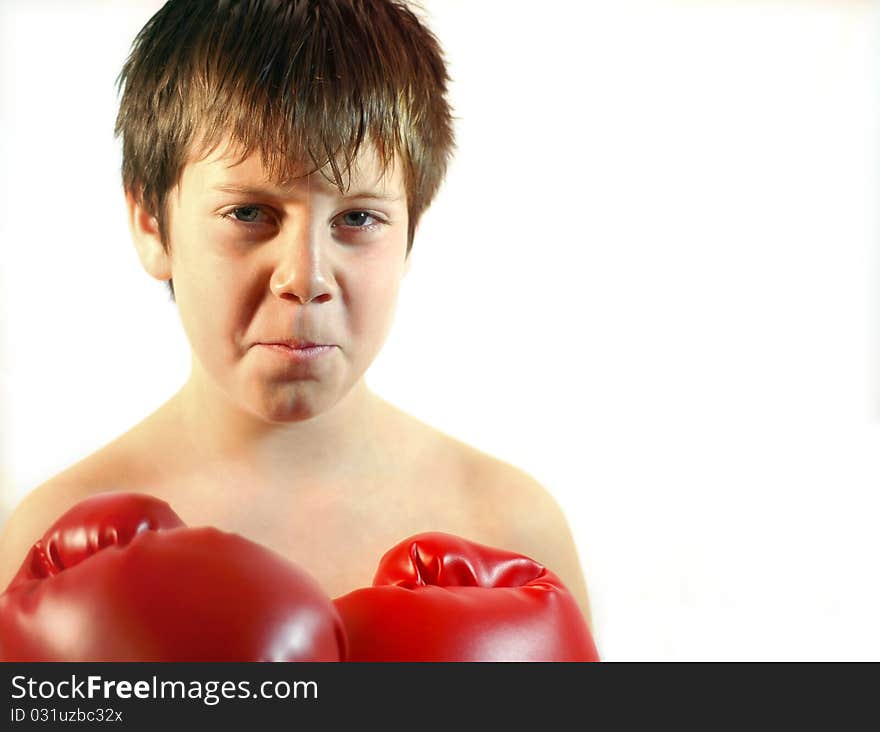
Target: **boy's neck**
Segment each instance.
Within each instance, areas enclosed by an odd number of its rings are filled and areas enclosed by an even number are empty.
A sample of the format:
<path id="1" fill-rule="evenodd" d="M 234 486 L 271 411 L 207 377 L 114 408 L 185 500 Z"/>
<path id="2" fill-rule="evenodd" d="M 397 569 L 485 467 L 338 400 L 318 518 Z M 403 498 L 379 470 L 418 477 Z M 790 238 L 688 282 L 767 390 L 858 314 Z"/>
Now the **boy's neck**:
<path id="1" fill-rule="evenodd" d="M 328 411 L 307 420 L 284 424 L 269 423 L 239 408 L 205 381 L 193 376 L 166 405 L 176 428 L 170 431 L 180 435 L 192 451 L 194 458 L 215 466 L 222 465 L 251 471 L 266 480 L 288 481 L 294 476 L 325 477 L 330 478 L 366 470 L 378 461 L 380 448 L 387 443 L 381 426 L 388 421 L 382 419 L 385 403 L 370 391 L 362 378 L 348 394 Z"/>

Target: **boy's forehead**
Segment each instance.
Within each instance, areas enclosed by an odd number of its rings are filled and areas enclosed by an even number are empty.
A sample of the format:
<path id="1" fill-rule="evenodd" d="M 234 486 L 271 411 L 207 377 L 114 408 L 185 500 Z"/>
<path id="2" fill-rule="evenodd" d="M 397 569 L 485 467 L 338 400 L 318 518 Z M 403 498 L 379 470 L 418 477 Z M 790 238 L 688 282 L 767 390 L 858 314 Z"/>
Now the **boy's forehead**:
<path id="1" fill-rule="evenodd" d="M 321 172 L 313 171 L 314 165 L 303 161 L 294 167 L 293 181 L 282 181 L 272 178 L 262 158 L 256 151 L 244 157 L 238 147 L 225 141 L 205 156 L 190 155 L 181 177 L 181 184 L 207 191 L 240 188 L 259 188 L 276 190 L 280 193 L 319 189 L 328 193 L 338 193 L 338 189 L 329 181 L 334 179 L 329 164 Z M 347 173 L 343 173 L 342 178 L 349 193 L 361 191 L 375 193 L 390 199 L 403 198 L 405 191 L 398 165 L 392 160 L 387 170 L 383 172 L 380 160 L 372 144 L 366 142 L 361 146 L 356 159 Z"/>

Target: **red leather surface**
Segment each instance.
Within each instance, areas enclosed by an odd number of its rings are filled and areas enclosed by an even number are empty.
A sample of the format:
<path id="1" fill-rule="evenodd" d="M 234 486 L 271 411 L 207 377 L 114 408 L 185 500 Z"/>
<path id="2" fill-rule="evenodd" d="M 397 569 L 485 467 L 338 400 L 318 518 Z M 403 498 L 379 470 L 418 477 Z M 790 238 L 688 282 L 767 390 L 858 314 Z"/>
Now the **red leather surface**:
<path id="1" fill-rule="evenodd" d="M 346 626 L 350 661 L 599 661 L 595 644 L 575 600 L 554 573 L 526 556 L 473 542 L 448 534 L 431 531 L 408 538 L 388 551 L 380 561 L 372 587 L 356 590 L 334 600 Z"/>
<path id="2" fill-rule="evenodd" d="M 271 550 L 239 536 L 208 527 L 187 528 L 166 503 L 142 494 L 104 493 L 87 499 L 62 516 L 32 548 L 15 578 L 0 599 L 0 661 L 337 661 L 345 658 L 345 636 L 338 613 L 315 580 L 302 569 Z"/>

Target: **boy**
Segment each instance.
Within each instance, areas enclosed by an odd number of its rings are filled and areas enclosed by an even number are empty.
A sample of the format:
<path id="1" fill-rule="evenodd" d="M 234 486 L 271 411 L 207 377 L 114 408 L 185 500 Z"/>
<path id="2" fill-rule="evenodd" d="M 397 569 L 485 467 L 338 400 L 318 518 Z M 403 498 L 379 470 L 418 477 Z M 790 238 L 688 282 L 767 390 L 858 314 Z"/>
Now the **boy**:
<path id="1" fill-rule="evenodd" d="M 554 499 L 531 477 L 412 418 L 368 390 L 363 378 L 389 331 L 418 222 L 440 186 L 453 145 L 445 64 L 437 41 L 405 6 L 396 2 L 170 0 L 139 33 L 121 75 L 122 97 L 116 131 L 123 139 L 123 178 L 132 237 L 145 272 L 169 286 L 192 350 L 190 379 L 176 395 L 122 436 L 32 491 L 10 518 L 0 538 L 0 588 L 6 586 L 30 546 L 54 519 L 83 498 L 105 491 L 142 491 L 168 502 L 188 525 L 214 525 L 265 545 L 307 569 L 331 598 L 370 585 L 379 557 L 399 540 L 422 531 L 442 531 L 527 555 L 552 569 L 570 589 L 589 623 L 587 593 L 569 528 Z"/>

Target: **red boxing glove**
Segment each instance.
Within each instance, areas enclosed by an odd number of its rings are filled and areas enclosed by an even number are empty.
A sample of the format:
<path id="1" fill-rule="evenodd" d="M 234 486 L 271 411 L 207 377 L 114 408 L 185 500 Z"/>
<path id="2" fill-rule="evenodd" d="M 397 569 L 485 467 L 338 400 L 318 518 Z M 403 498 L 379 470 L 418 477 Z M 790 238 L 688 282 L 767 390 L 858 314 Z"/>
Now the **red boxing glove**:
<path id="1" fill-rule="evenodd" d="M 80 502 L 58 519 L 32 548 L 19 571 L 0 598 L 0 661 L 337 661 L 345 659 L 345 630 L 331 601 L 311 576 L 273 551 L 241 537 L 209 527 L 187 528 L 166 503 L 148 495 L 133 493 L 101 493 Z"/>
<path id="2" fill-rule="evenodd" d="M 372 587 L 360 589 L 333 600 L 345 623 L 350 661 L 438 662 L 457 661 L 599 661 L 598 655 L 588 627 L 574 599 L 557 576 L 538 563 L 522 555 L 475 543 L 449 534 L 433 532 L 416 535 L 396 545 L 382 557 Z"/>

